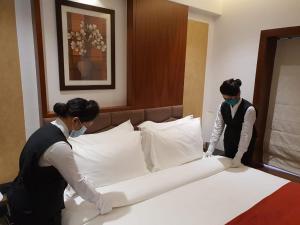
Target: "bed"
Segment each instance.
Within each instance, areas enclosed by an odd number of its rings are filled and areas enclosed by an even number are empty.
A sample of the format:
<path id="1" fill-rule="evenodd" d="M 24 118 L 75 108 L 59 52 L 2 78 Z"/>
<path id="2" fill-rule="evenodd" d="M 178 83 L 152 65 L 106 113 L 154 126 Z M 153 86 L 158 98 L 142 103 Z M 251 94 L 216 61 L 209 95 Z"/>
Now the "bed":
<path id="1" fill-rule="evenodd" d="M 76 195 L 65 197 L 65 208 L 63 212 L 63 225 L 156 225 L 192 225 L 251 224 L 300 224 L 300 211 L 294 199 L 300 199 L 300 194 L 291 196 L 291 192 L 300 193 L 300 189 L 298 185 L 288 191 L 290 199 L 284 210 L 274 207 L 272 214 L 264 212 L 263 216 L 253 213 L 261 203 L 265 204 L 273 196 L 267 204 L 272 205 L 274 200 L 283 202 L 286 196 L 278 198 L 281 190 L 291 183 L 287 180 L 277 177 L 246 166 L 231 169 L 231 160 L 225 157 L 217 156 L 206 158 L 198 155 L 195 160 L 188 159 L 186 163 L 176 161 L 178 165 L 171 165 L 169 161 L 165 161 L 155 170 L 122 178 L 118 177 L 119 181 L 115 182 L 101 180 L 97 186 L 97 191 L 110 197 L 114 208 L 112 212 L 106 215 L 100 215 L 95 206 Z M 172 107 L 168 109 L 164 108 L 163 112 L 167 112 L 168 116 L 162 116 L 160 109 L 151 109 L 157 114 L 152 118 L 159 118 L 157 122 L 167 121 L 180 118 L 182 114 L 181 107 L 177 106 L 176 117 L 172 118 Z M 122 118 L 119 122 L 125 122 L 132 113 L 126 112 L 118 115 Z M 133 125 L 137 125 L 145 120 L 149 119 L 149 112 L 145 118 L 145 110 L 140 112 L 144 114 L 144 119 Z M 80 141 L 72 143 L 85 146 L 85 137 Z M 174 132 L 173 126 L 169 135 L 179 135 L 180 131 Z M 291 214 L 286 211 L 291 211 L 288 207 L 295 209 Z M 155 130 L 155 135 L 161 131 Z M 193 145 L 200 145 L 204 143 L 197 143 Z M 97 137 L 94 141 L 102 139 Z M 86 148 L 83 152 L 90 151 Z M 162 145 L 164 149 L 168 145 Z M 105 136 L 104 140 L 110 139 Z M 128 140 L 127 135 L 124 139 Z M 170 146 L 175 148 L 179 146 Z M 115 172 L 118 173 L 118 167 Z"/>

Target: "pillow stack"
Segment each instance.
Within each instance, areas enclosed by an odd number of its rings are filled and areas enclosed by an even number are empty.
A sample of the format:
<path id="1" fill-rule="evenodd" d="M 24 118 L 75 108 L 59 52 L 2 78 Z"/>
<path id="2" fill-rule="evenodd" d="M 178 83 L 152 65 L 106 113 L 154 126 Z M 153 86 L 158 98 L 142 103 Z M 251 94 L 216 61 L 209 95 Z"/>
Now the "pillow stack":
<path id="1" fill-rule="evenodd" d="M 183 164 L 203 157 L 203 143 L 201 131 L 201 123 L 200 118 L 193 118 L 193 116 L 188 116 L 181 119 L 170 122 L 158 123 L 147 121 L 138 126 L 141 131 L 135 131 L 129 120 L 108 131 L 100 133 L 83 135 L 76 138 L 69 138 L 69 141 L 73 148 L 75 162 L 81 175 L 89 180 L 96 187 L 100 187 L 113 184 L 125 180 L 130 179 L 147 174 L 151 171 L 156 171 Z"/>

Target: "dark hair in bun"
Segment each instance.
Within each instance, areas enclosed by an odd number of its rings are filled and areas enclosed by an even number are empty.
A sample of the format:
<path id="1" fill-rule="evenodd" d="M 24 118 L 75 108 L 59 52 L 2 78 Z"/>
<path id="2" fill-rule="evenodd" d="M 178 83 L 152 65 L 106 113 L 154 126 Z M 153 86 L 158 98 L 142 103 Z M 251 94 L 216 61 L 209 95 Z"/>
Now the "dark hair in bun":
<path id="1" fill-rule="evenodd" d="M 57 116 L 61 117 L 65 117 L 69 116 L 73 117 L 77 117 L 79 118 L 81 122 L 85 122 L 94 120 L 99 113 L 100 109 L 97 103 L 93 100 L 88 100 L 81 98 L 76 98 L 69 100 L 66 104 L 64 103 L 56 103 L 53 108 L 53 109 Z"/>
<path id="2" fill-rule="evenodd" d="M 229 80 L 225 80 L 220 87 L 220 91 L 223 95 L 234 96 L 238 95 L 240 92 L 240 87 L 242 84 L 241 80 L 239 79 L 227 79 Z"/>
<path id="3" fill-rule="evenodd" d="M 68 108 L 66 104 L 64 103 L 56 103 L 53 108 L 53 110 L 56 114 L 56 115 L 61 117 L 65 117 L 68 110 Z"/>

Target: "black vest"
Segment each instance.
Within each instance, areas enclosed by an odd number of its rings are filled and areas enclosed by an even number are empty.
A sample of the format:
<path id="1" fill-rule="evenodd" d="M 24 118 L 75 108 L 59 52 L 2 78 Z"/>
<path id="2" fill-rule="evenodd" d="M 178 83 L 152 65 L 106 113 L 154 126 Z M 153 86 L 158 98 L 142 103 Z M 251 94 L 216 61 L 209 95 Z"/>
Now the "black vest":
<path id="1" fill-rule="evenodd" d="M 20 171 L 17 177 L 14 181 L 8 197 L 11 207 L 20 211 L 29 211 L 41 213 L 48 215 L 53 215 L 59 212 L 63 208 L 64 208 L 63 193 L 66 186 L 66 182 L 57 169 L 52 166 L 46 167 L 40 167 L 38 163 L 40 158 L 49 147 L 54 144 L 61 141 L 68 143 L 64 135 L 60 129 L 50 123 L 34 132 L 25 145 L 22 151 L 19 162 Z"/>
<path id="2" fill-rule="evenodd" d="M 221 112 L 224 122 L 226 125 L 224 136 L 224 144 L 225 156 L 232 158 L 234 158 L 235 155 L 238 150 L 238 146 L 239 144 L 242 127 L 244 121 L 244 117 L 247 110 L 252 104 L 247 101 L 243 99 L 242 100 L 238 108 L 234 117 L 232 119 L 230 105 L 224 102 L 221 106 Z M 247 152 L 243 155 L 242 159 L 242 163 L 246 164 L 248 166 L 251 161 L 252 156 L 254 149 L 256 134 L 255 127 L 253 127 L 253 130 L 251 139 Z"/>

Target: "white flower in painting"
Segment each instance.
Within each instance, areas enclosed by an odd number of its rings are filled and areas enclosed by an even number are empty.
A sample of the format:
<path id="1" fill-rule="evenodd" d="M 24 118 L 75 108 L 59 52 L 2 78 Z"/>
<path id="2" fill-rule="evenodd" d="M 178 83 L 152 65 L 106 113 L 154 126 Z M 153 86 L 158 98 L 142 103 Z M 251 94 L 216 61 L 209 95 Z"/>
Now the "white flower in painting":
<path id="1" fill-rule="evenodd" d="M 87 24 L 82 20 L 80 23 L 80 27 L 79 31 L 72 31 L 68 32 L 67 37 L 69 41 L 70 39 L 70 46 L 72 50 L 83 56 L 87 54 L 90 50 L 92 48 L 94 48 L 101 51 L 101 52 L 105 52 L 106 51 L 106 47 L 105 40 L 101 33 L 96 24 Z"/>
<path id="2" fill-rule="evenodd" d="M 81 21 L 80 23 L 80 27 L 83 28 L 84 26 L 84 21 Z"/>
<path id="3" fill-rule="evenodd" d="M 76 44 L 73 40 L 71 43 L 71 48 L 74 49 L 76 48 Z"/>

